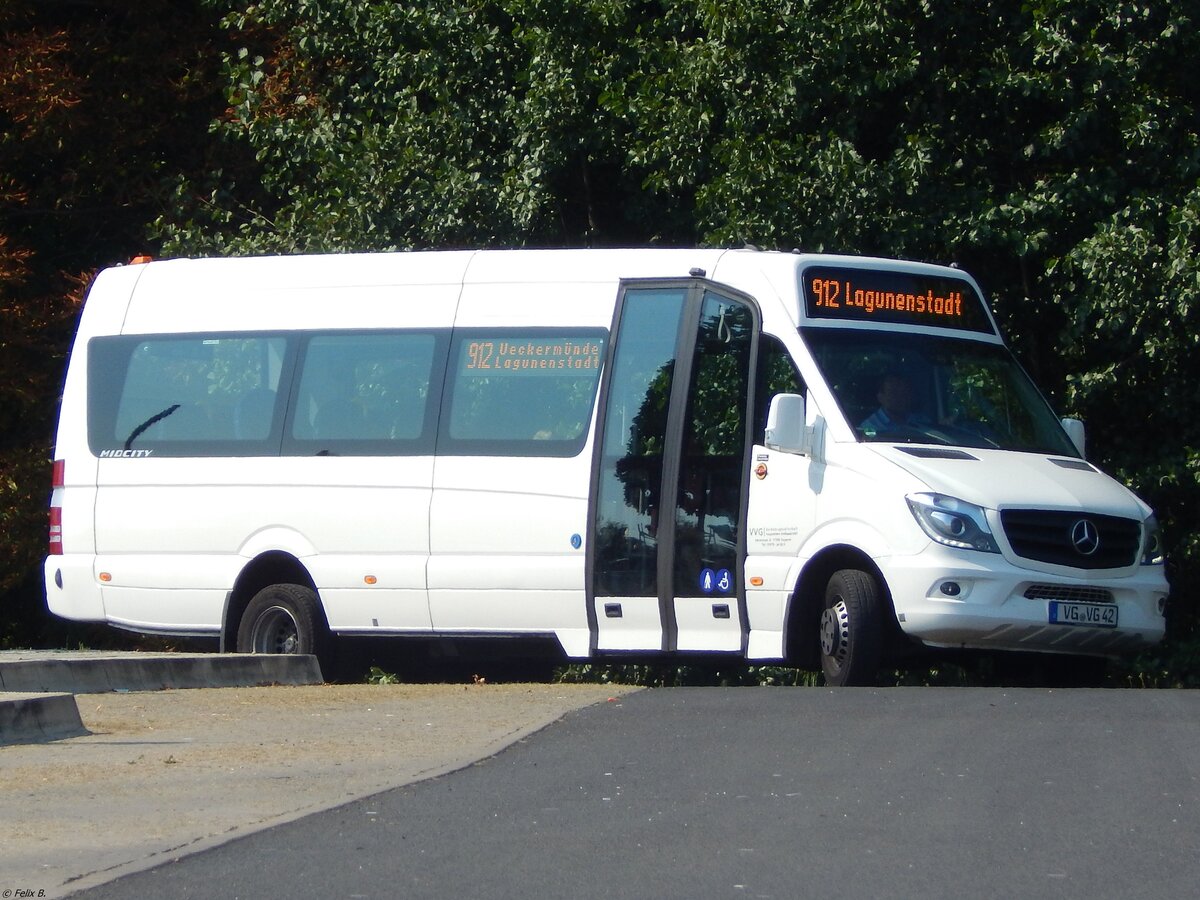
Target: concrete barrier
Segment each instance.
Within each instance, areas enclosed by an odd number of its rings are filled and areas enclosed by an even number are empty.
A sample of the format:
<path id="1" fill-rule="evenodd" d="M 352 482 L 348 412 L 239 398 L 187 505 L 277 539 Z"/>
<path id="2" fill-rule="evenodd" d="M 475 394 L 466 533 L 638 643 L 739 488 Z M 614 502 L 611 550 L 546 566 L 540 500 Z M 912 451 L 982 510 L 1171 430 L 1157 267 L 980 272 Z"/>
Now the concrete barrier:
<path id="1" fill-rule="evenodd" d="M 24 658 L 10 661 L 0 660 L 0 692 L 40 692 L 98 693 L 119 690 L 138 691 L 214 687 L 239 687 L 279 684 L 288 685 L 319 684 L 324 681 L 316 658 L 310 655 L 204 654 L 138 653 L 134 652 L 107 656 L 90 654 L 81 656 L 50 654 L 40 658 Z"/>
<path id="2" fill-rule="evenodd" d="M 23 695 L 0 693 L 0 745 L 56 740 L 88 734 L 82 723 L 75 698 L 68 693 Z"/>

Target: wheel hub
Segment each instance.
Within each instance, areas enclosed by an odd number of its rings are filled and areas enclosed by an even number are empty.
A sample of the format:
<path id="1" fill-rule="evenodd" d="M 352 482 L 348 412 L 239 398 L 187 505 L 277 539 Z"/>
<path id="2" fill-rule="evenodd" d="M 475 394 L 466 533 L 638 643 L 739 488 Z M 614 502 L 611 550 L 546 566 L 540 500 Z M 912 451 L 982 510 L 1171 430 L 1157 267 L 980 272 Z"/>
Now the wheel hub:
<path id="1" fill-rule="evenodd" d="M 823 611 L 820 624 L 820 642 L 822 653 L 840 666 L 847 658 L 849 646 L 849 614 L 844 600 L 838 599 L 834 604 Z"/>
<path id="2" fill-rule="evenodd" d="M 253 652 L 272 654 L 288 654 L 297 652 L 299 639 L 297 623 L 287 610 L 280 607 L 274 607 L 264 612 L 256 624 L 253 636 Z"/>

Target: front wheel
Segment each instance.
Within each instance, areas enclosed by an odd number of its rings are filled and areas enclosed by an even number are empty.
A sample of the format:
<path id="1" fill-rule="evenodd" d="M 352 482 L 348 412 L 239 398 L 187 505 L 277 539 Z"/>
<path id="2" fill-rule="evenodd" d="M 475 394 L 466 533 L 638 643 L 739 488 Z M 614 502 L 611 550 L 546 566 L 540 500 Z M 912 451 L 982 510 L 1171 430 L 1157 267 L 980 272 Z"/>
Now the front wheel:
<path id="1" fill-rule="evenodd" d="M 882 606 L 877 581 L 867 572 L 854 569 L 836 571 L 827 584 L 824 606 L 818 627 L 822 667 L 827 684 L 838 686 L 874 685 L 881 660 L 883 643 Z"/>
<path id="2" fill-rule="evenodd" d="M 242 653 L 277 654 L 315 654 L 320 659 L 325 653 L 329 639 L 328 632 L 316 593 L 310 588 L 292 584 L 278 584 L 266 587 L 254 596 L 243 615 L 238 629 L 237 650 Z"/>

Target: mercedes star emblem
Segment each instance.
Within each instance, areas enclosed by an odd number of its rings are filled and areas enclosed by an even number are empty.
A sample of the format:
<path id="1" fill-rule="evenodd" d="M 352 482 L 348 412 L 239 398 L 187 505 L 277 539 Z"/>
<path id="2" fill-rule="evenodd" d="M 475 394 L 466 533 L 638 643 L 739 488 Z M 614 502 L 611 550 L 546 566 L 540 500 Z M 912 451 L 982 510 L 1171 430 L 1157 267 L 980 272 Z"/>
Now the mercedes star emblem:
<path id="1" fill-rule="evenodd" d="M 1091 556 L 1099 549 L 1100 541 L 1098 530 L 1094 523 L 1087 519 L 1080 519 L 1073 524 L 1071 531 L 1071 540 L 1074 547 L 1079 554 L 1086 556 Z"/>

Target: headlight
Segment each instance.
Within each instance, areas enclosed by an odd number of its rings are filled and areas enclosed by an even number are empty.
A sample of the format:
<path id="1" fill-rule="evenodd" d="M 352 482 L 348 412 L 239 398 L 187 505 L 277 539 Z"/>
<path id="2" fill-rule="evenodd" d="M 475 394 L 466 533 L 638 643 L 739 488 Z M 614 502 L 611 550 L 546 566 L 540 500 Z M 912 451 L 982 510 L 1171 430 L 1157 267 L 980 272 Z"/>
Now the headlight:
<path id="1" fill-rule="evenodd" d="M 1161 565 L 1165 562 L 1160 528 L 1155 515 L 1152 514 L 1143 524 L 1143 543 L 1141 565 Z"/>
<path id="2" fill-rule="evenodd" d="M 935 542 L 952 547 L 997 553 L 999 549 L 990 531 L 983 508 L 952 497 L 931 493 L 918 493 L 906 496 L 909 507 L 921 528 Z"/>

